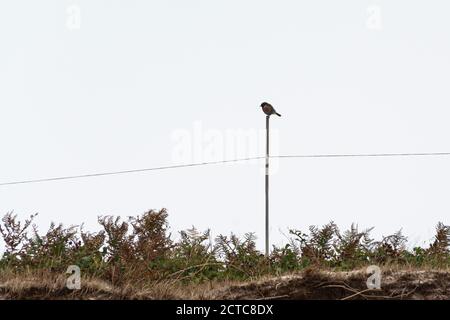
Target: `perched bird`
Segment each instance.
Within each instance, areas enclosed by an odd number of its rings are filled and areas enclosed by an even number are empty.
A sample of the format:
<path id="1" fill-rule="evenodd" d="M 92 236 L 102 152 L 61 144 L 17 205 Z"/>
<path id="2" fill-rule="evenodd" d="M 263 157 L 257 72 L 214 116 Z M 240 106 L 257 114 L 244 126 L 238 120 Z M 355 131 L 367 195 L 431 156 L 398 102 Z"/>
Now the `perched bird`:
<path id="1" fill-rule="evenodd" d="M 278 113 L 276 111 L 272 105 L 266 102 L 263 102 L 261 105 L 262 109 L 265 114 L 269 116 L 275 114 L 280 117 L 282 116 Z"/>

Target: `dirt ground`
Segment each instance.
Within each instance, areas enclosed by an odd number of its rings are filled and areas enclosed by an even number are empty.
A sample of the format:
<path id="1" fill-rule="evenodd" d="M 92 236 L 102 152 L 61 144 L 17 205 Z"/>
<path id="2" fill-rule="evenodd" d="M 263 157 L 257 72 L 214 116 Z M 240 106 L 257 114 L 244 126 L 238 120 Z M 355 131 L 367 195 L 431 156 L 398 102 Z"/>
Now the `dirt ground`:
<path id="1" fill-rule="evenodd" d="M 215 291 L 215 297 L 225 299 L 257 299 L 268 300 L 272 299 L 295 300 L 324 300 L 386 299 L 439 300 L 450 300 L 450 271 L 435 271 L 415 270 L 413 271 L 390 271 L 382 273 L 381 290 L 369 290 L 366 283 L 368 276 L 363 271 L 343 272 L 307 272 L 303 274 L 285 276 L 247 284 L 235 285 Z"/>
<path id="2" fill-rule="evenodd" d="M 330 300 L 383 299 L 450 300 L 450 271 L 424 270 L 391 270 L 382 272 L 381 290 L 368 290 L 366 283 L 368 276 L 364 270 L 348 272 L 310 271 L 301 273 L 270 278 L 244 283 L 206 283 L 198 285 L 181 286 L 175 283 L 165 283 L 153 284 L 136 289 L 134 285 L 127 285 L 119 288 L 111 286 L 103 281 L 92 279 L 83 279 L 81 290 L 74 291 L 68 290 L 65 286 L 65 278 L 61 276 L 55 278 L 50 276 L 45 278 L 34 276 L 0 279 L 0 299 L 80 299 L 93 300 L 124 299 L 176 299 L 273 300 Z"/>

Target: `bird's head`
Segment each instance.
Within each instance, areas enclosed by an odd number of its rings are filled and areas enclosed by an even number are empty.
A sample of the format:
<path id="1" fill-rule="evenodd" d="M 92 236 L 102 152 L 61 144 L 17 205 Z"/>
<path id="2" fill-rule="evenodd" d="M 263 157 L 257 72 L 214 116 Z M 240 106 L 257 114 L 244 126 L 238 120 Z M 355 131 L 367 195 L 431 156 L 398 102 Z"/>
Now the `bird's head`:
<path id="1" fill-rule="evenodd" d="M 264 108 L 266 106 L 270 106 L 270 104 L 266 102 L 263 102 L 260 107 Z"/>

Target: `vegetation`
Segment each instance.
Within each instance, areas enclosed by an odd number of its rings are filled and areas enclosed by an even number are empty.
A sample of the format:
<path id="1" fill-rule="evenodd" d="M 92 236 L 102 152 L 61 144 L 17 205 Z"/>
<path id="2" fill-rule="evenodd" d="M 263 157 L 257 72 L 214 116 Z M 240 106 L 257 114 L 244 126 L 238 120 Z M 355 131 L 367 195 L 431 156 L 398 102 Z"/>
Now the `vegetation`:
<path id="1" fill-rule="evenodd" d="M 437 225 L 435 238 L 427 248 L 416 247 L 411 250 L 406 249 L 407 239 L 400 231 L 376 241 L 370 237 L 371 228 L 361 231 L 354 225 L 343 232 L 332 222 L 322 227 L 311 226 L 306 234 L 299 230 L 290 230 L 290 242 L 282 247 L 274 247 L 270 256 L 266 258 L 256 247 L 254 234 L 248 233 L 242 239 L 233 234 L 228 236 L 220 235 L 213 240 L 209 230 L 202 232 L 194 228 L 180 232 L 179 240 L 174 241 L 168 231 L 168 212 L 164 209 L 159 211 L 152 210 L 141 215 L 123 220 L 118 217 L 108 216 L 97 219 L 102 230 L 94 233 L 86 232 L 83 227 L 65 227 L 51 223 L 50 229 L 41 235 L 33 223 L 35 214 L 21 222 L 13 212 L 4 216 L 0 225 L 0 233 L 3 239 L 5 251 L 0 261 L 0 270 L 4 273 L 17 275 L 44 271 L 64 276 L 69 265 L 79 265 L 83 276 L 102 280 L 114 286 L 127 283 L 140 284 L 158 283 L 170 281 L 183 284 L 204 284 L 210 281 L 241 281 L 252 280 L 267 276 L 291 273 L 312 267 L 322 269 L 351 270 L 373 264 L 381 266 L 392 265 L 408 267 L 443 269 L 450 267 L 450 228 L 441 223 Z"/>

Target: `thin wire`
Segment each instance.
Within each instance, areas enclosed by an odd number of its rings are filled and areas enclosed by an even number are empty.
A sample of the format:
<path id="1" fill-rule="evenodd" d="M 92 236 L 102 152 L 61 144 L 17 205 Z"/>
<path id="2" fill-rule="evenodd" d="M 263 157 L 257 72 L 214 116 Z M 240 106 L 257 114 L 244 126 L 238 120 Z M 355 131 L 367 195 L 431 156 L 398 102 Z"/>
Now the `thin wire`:
<path id="1" fill-rule="evenodd" d="M 109 172 L 97 173 L 78 175 L 57 177 L 37 179 L 0 183 L 0 186 L 5 186 L 23 184 L 35 183 L 55 181 L 66 180 L 71 180 L 75 179 L 97 177 L 114 175 L 118 175 L 154 171 L 174 169 L 180 168 L 195 167 L 199 166 L 220 164 L 241 162 L 254 160 L 265 159 L 265 157 L 254 157 L 252 158 L 246 158 L 238 159 L 207 162 L 187 164 L 167 166 L 148 168 L 128 170 Z"/>
<path id="2" fill-rule="evenodd" d="M 164 166 L 148 168 L 128 170 L 109 172 L 87 174 L 79 175 L 55 177 L 50 178 L 34 179 L 1 183 L 0 186 L 6 186 L 24 184 L 36 183 L 76 179 L 96 177 L 137 173 L 183 168 L 222 164 L 243 162 L 248 161 L 265 159 L 267 157 L 261 156 L 257 157 L 252 157 L 237 159 L 217 161 L 186 164 L 168 166 Z M 434 156 L 450 156 L 450 152 L 440 152 L 438 153 L 390 153 L 368 154 L 323 154 L 301 155 L 283 155 L 271 156 L 268 158 L 276 158 L 280 159 L 293 158 L 347 158 L 354 157 L 352 158 L 371 157 L 411 157 Z"/>
<path id="3" fill-rule="evenodd" d="M 363 157 L 411 157 L 434 156 L 450 156 L 450 152 L 442 152 L 438 153 L 390 153 L 368 154 L 327 154 L 305 155 L 286 155 L 274 156 L 274 158 L 328 158 Z"/>

